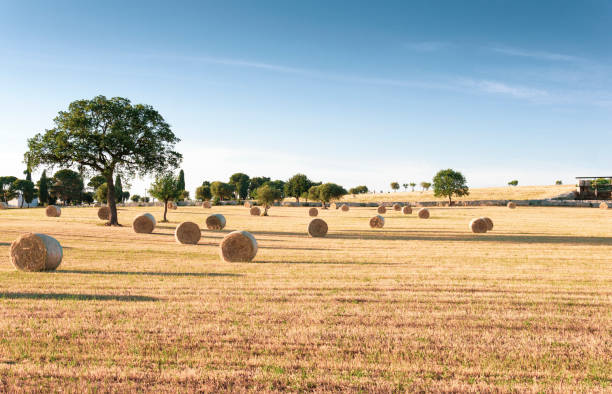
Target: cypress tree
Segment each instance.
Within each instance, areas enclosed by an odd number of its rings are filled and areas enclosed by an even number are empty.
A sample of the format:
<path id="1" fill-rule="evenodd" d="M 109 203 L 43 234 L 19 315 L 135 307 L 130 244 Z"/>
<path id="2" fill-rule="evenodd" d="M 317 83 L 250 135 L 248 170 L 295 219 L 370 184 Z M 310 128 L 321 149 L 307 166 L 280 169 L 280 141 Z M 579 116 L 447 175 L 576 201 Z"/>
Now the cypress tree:
<path id="1" fill-rule="evenodd" d="M 178 189 L 181 191 L 185 190 L 185 178 L 184 171 L 181 169 L 179 173 L 178 182 Z"/>
<path id="2" fill-rule="evenodd" d="M 46 174 L 46 170 L 44 170 L 41 175 L 41 177 L 39 181 L 39 191 L 38 195 L 39 199 L 39 204 L 45 205 L 49 202 L 48 185 L 48 180 Z"/>
<path id="3" fill-rule="evenodd" d="M 117 175 L 115 181 L 115 191 L 116 201 L 118 202 L 122 202 L 123 200 L 123 193 L 121 179 L 119 175 Z"/>

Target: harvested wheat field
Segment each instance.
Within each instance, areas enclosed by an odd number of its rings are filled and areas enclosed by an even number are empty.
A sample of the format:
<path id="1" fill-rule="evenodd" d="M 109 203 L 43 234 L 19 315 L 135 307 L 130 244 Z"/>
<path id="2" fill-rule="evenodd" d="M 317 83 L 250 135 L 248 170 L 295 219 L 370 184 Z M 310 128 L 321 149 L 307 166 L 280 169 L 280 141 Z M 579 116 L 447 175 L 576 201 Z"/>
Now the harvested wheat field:
<path id="1" fill-rule="evenodd" d="M 183 208 L 168 213 L 169 223 L 160 223 L 163 208 L 120 208 L 120 228 L 108 227 L 99 221 L 96 208 L 64 208 L 60 218 L 47 218 L 43 209 L 2 210 L 0 223 L 0 391 L 282 391 L 602 391 L 612 389 L 612 210 L 561 208 L 432 208 L 429 221 L 388 210 L 383 229 L 369 229 L 369 219 L 376 214 L 376 208 L 351 208 L 349 212 L 320 209 L 318 217 L 326 221 L 330 229 L 325 238 L 309 238 L 307 208 L 273 208 L 269 217 L 253 217 L 241 207 Z M 17 272 L 9 260 L 10 243 L 26 232 L 44 233 L 57 239 L 64 248 L 62 264 L 55 272 Z M 221 262 L 218 245 L 225 235 L 236 230 L 250 231 L 257 240 L 258 251 L 253 263 Z M 175 226 L 188 220 L 202 227 L 202 237 L 197 245 L 181 245 L 174 241 Z M 159 222 L 152 234 L 135 234 L 131 226 L 135 217 L 150 210 Z M 472 218 L 487 216 L 495 222 L 493 231 L 474 235 L 467 226 Z M 224 231 L 206 230 L 205 219 L 211 213 L 220 213 L 228 220 Z"/>

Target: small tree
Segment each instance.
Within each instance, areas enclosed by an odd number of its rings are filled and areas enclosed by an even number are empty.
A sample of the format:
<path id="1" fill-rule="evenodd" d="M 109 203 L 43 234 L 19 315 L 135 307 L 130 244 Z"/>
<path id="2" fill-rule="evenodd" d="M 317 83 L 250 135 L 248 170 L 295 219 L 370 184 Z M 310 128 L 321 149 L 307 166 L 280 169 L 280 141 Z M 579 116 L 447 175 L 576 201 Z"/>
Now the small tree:
<path id="1" fill-rule="evenodd" d="M 38 194 L 39 204 L 44 206 L 45 205 L 49 203 L 49 194 L 48 190 L 50 186 L 50 181 L 47 177 L 46 172 L 44 169 L 39 180 L 38 185 Z"/>
<path id="2" fill-rule="evenodd" d="M 210 189 L 212 196 L 221 200 L 227 199 L 231 199 L 235 189 L 234 185 L 218 181 L 216 181 L 211 183 Z"/>
<path id="3" fill-rule="evenodd" d="M 181 191 L 179 187 L 178 179 L 171 173 L 161 175 L 157 176 L 155 180 L 151 185 L 149 192 L 149 194 L 164 203 L 164 211 L 163 222 L 167 222 L 167 210 L 168 202 L 177 200 L 179 198 Z"/>
<path id="4" fill-rule="evenodd" d="M 557 185 L 561 185 L 564 183 L 560 180 L 558 180 L 554 183 Z"/>
<path id="5" fill-rule="evenodd" d="M 261 186 L 270 181 L 270 177 L 252 177 L 249 182 L 248 193 L 251 198 L 256 198 L 256 189 L 257 189 Z"/>
<path id="6" fill-rule="evenodd" d="M 398 182 L 391 182 L 391 185 L 390 183 L 391 188 L 395 191 L 399 190 L 400 186 Z"/>
<path id="7" fill-rule="evenodd" d="M 268 210 L 271 205 L 276 201 L 281 199 L 281 191 L 273 187 L 269 184 L 265 184 L 257 189 L 256 192 L 257 198 L 259 203 L 264 207 L 264 211 L 263 216 L 268 216 Z"/>
<path id="8" fill-rule="evenodd" d="M 18 192 L 21 197 L 20 209 L 21 207 L 22 209 L 25 201 L 29 205 L 32 201 L 34 197 L 34 183 L 28 180 L 18 179 L 13 182 L 13 189 Z"/>
<path id="9" fill-rule="evenodd" d="M 127 202 L 130 197 L 130 192 L 126 191 L 125 191 L 123 192 L 122 193 L 122 202 Z"/>
<path id="10" fill-rule="evenodd" d="M 434 195 L 438 197 L 449 197 L 449 204 L 452 204 L 452 196 L 454 195 L 459 197 L 464 196 L 469 194 L 469 189 L 466 183 L 466 179 L 460 172 L 450 169 L 440 170 L 435 176 L 433 180 Z"/>
<path id="11" fill-rule="evenodd" d="M 119 204 L 123 202 L 123 187 L 121 179 L 121 178 L 118 173 L 115 179 L 115 188 L 116 200 Z"/>
<path id="12" fill-rule="evenodd" d="M 298 173 L 290 178 L 284 185 L 284 192 L 285 196 L 291 197 L 295 198 L 298 204 L 300 199 L 304 193 L 307 193 L 312 184 L 306 175 Z"/>
<path id="13" fill-rule="evenodd" d="M 517 186 L 518 184 L 518 180 L 513 180 L 509 182 L 508 181 L 508 185 L 513 186 Z"/>
<path id="14" fill-rule="evenodd" d="M 285 182 L 281 180 L 273 180 L 265 183 L 269 185 L 272 187 L 278 190 L 281 196 L 280 199 L 285 198 L 284 188 L 285 184 Z"/>
<path id="15" fill-rule="evenodd" d="M 87 185 L 89 187 L 94 191 L 98 189 L 102 184 L 106 183 L 106 179 L 104 176 L 100 175 L 96 175 L 90 179 Z"/>
<path id="16" fill-rule="evenodd" d="M 416 183 L 412 182 L 410 183 L 411 189 L 411 191 L 414 192 L 414 189 L 416 185 Z"/>
<path id="17" fill-rule="evenodd" d="M 248 191 L 250 180 L 249 176 L 243 173 L 236 173 L 231 175 L 229 180 L 229 184 L 233 186 L 236 193 L 236 197 L 239 199 L 246 199 L 248 195 Z"/>
<path id="18" fill-rule="evenodd" d="M 421 182 L 420 185 L 422 187 L 423 191 L 424 191 L 428 190 L 431 186 L 431 183 L 427 182 L 423 181 L 425 182 Z"/>
<path id="19" fill-rule="evenodd" d="M 139 202 L 141 197 L 139 197 L 141 196 L 136 194 L 131 196 L 131 201 L 135 203 Z"/>
<path id="20" fill-rule="evenodd" d="M 403 183 L 402 185 L 405 190 L 406 192 L 409 185 L 408 183 Z"/>
<path id="21" fill-rule="evenodd" d="M 16 196 L 17 192 L 14 188 L 14 183 L 18 178 L 11 176 L 4 176 L 0 178 L 0 201 L 7 202 L 12 199 Z"/>
<path id="22" fill-rule="evenodd" d="M 185 182 L 185 177 L 183 169 L 181 169 L 179 173 L 178 180 L 178 186 L 181 191 L 183 191 L 186 189 Z M 183 198 L 180 199 L 184 200 Z"/>
<path id="23" fill-rule="evenodd" d="M 127 99 L 118 97 L 109 99 L 103 96 L 98 96 L 90 100 L 79 100 L 71 103 L 67 111 L 61 111 L 54 120 L 55 127 L 28 140 L 28 151 L 24 156 L 24 160 L 33 169 L 41 165 L 76 167 L 82 168 L 84 172 L 104 175 L 108 188 L 108 199 L 110 211 L 109 225 L 118 225 L 114 179 L 115 174 L 122 174 L 127 177 L 139 174 L 159 173 L 178 166 L 182 158 L 180 154 L 174 151 L 174 147 L 179 141 L 161 115 L 150 106 L 141 104 L 134 105 Z"/>
<path id="24" fill-rule="evenodd" d="M 101 202 L 99 203 L 107 204 L 108 200 L 108 187 L 106 183 L 103 183 L 98 187 L 94 193 L 94 197 L 96 201 Z"/>
<path id="25" fill-rule="evenodd" d="M 327 183 L 320 185 L 311 187 L 309 191 L 309 198 L 313 200 L 320 201 L 322 204 L 323 209 L 327 209 L 326 204 L 333 200 L 336 200 L 341 198 L 348 193 L 343 187 L 333 183 Z"/>
<path id="26" fill-rule="evenodd" d="M 201 185 L 203 186 L 199 186 L 196 190 L 196 194 L 195 195 L 196 199 L 204 201 L 210 200 L 212 197 L 210 186 L 211 185 Z"/>

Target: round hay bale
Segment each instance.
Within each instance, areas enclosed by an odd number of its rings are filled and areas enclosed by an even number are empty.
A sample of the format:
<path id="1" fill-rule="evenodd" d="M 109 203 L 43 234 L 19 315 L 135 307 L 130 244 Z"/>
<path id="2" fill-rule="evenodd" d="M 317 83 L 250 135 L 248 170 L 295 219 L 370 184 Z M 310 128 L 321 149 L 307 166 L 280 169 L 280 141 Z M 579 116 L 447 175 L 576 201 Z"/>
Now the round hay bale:
<path id="1" fill-rule="evenodd" d="M 400 211 L 402 208 L 400 204 L 398 203 L 394 204 L 393 205 L 393 209 L 396 211 Z"/>
<path id="2" fill-rule="evenodd" d="M 380 214 L 385 214 L 386 212 L 386 207 L 384 206 L 380 206 L 377 208 L 377 212 Z"/>
<path id="3" fill-rule="evenodd" d="M 412 208 L 409 206 L 404 206 L 402 209 L 402 213 L 407 215 L 412 213 Z"/>
<path id="4" fill-rule="evenodd" d="M 110 220 L 111 212 L 109 207 L 107 206 L 103 206 L 98 209 L 98 213 L 97 214 L 100 220 Z"/>
<path id="5" fill-rule="evenodd" d="M 201 232 L 200 228 L 196 223 L 187 221 L 181 223 L 176 227 L 175 232 L 175 239 L 178 243 L 185 244 L 197 244 L 201 238 Z"/>
<path id="6" fill-rule="evenodd" d="M 49 271 L 54 270 L 60 265 L 63 255 L 63 251 L 59 242 L 54 238 L 44 234 L 27 233 L 21 236 L 11 244 L 10 253 L 10 258 L 13 265 L 18 269 L 24 271 Z"/>
<path id="7" fill-rule="evenodd" d="M 313 207 L 309 209 L 309 216 L 314 217 L 318 216 L 318 209 L 314 207 Z"/>
<path id="8" fill-rule="evenodd" d="M 481 219 L 485 221 L 487 225 L 487 231 L 491 231 L 493 229 L 494 225 L 492 220 L 488 217 L 482 217 Z"/>
<path id="9" fill-rule="evenodd" d="M 385 221 L 383 217 L 379 215 L 377 215 L 371 218 L 369 223 L 371 228 L 383 228 L 384 226 Z"/>
<path id="10" fill-rule="evenodd" d="M 342 211 L 344 212 L 348 212 L 350 208 L 349 207 L 347 204 L 343 204 L 341 208 Z"/>
<path id="11" fill-rule="evenodd" d="M 60 217 L 61 215 L 61 211 L 60 207 L 53 205 L 51 205 L 47 207 L 45 212 L 47 217 Z"/>
<path id="12" fill-rule="evenodd" d="M 261 211 L 259 207 L 254 206 L 250 208 L 250 214 L 253 216 L 259 216 L 261 215 Z"/>
<path id="13" fill-rule="evenodd" d="M 225 227 L 226 223 L 226 220 L 224 216 L 220 214 L 215 214 L 208 216 L 206 220 L 206 225 L 208 229 L 213 230 L 221 230 Z"/>
<path id="14" fill-rule="evenodd" d="M 246 201 L 244 203 L 244 207 L 249 208 L 251 208 L 253 206 L 252 202 Z"/>
<path id="15" fill-rule="evenodd" d="M 174 210 L 178 209 L 177 208 L 177 206 L 173 201 L 169 201 L 167 204 L 167 209 Z"/>
<path id="16" fill-rule="evenodd" d="M 312 237 L 325 237 L 328 231 L 328 227 L 327 223 L 323 220 L 319 218 L 312 219 L 308 226 L 308 234 Z"/>
<path id="17" fill-rule="evenodd" d="M 257 242 L 251 233 L 244 231 L 235 231 L 226 235 L 223 239 L 220 245 L 220 257 L 227 262 L 248 262 L 253 260 L 257 253 L 258 247 Z"/>
<path id="18" fill-rule="evenodd" d="M 0 202 L 0 210 L 8 209 L 8 204 L 4 202 Z"/>
<path id="19" fill-rule="evenodd" d="M 133 222 L 133 228 L 136 233 L 152 233 L 155 228 L 156 224 L 156 220 L 155 220 L 154 216 L 149 213 L 145 213 L 136 217 Z"/>
<path id="20" fill-rule="evenodd" d="M 477 233 L 486 233 L 487 229 L 487 222 L 481 218 L 475 218 L 470 221 L 469 226 L 472 232 Z"/>
<path id="21" fill-rule="evenodd" d="M 508 202 L 507 207 L 510 209 L 514 209 L 516 208 L 516 204 L 513 202 Z"/>
<path id="22" fill-rule="evenodd" d="M 418 217 L 422 219 L 427 219 L 430 217 L 430 213 L 428 209 L 426 208 L 421 208 L 418 212 Z"/>
<path id="23" fill-rule="evenodd" d="M 608 203 L 604 202 L 601 202 L 599 206 L 600 209 L 608 209 L 609 207 Z"/>
<path id="24" fill-rule="evenodd" d="M 208 209 L 212 207 L 211 203 L 208 201 L 204 201 L 202 204 L 202 208 L 204 208 Z"/>

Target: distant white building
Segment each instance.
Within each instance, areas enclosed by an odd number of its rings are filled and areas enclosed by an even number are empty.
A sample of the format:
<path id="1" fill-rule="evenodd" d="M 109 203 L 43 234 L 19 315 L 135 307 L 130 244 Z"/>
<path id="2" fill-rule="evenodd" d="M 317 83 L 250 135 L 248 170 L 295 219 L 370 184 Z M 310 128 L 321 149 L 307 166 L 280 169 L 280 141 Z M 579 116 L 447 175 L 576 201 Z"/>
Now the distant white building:
<path id="1" fill-rule="evenodd" d="M 9 207 L 20 208 L 22 205 L 22 198 L 23 197 L 19 196 L 18 197 L 8 202 Z M 24 208 L 31 207 L 36 207 L 39 205 L 38 202 L 38 198 L 34 198 L 30 204 L 27 204 L 24 200 L 23 205 Z"/>

